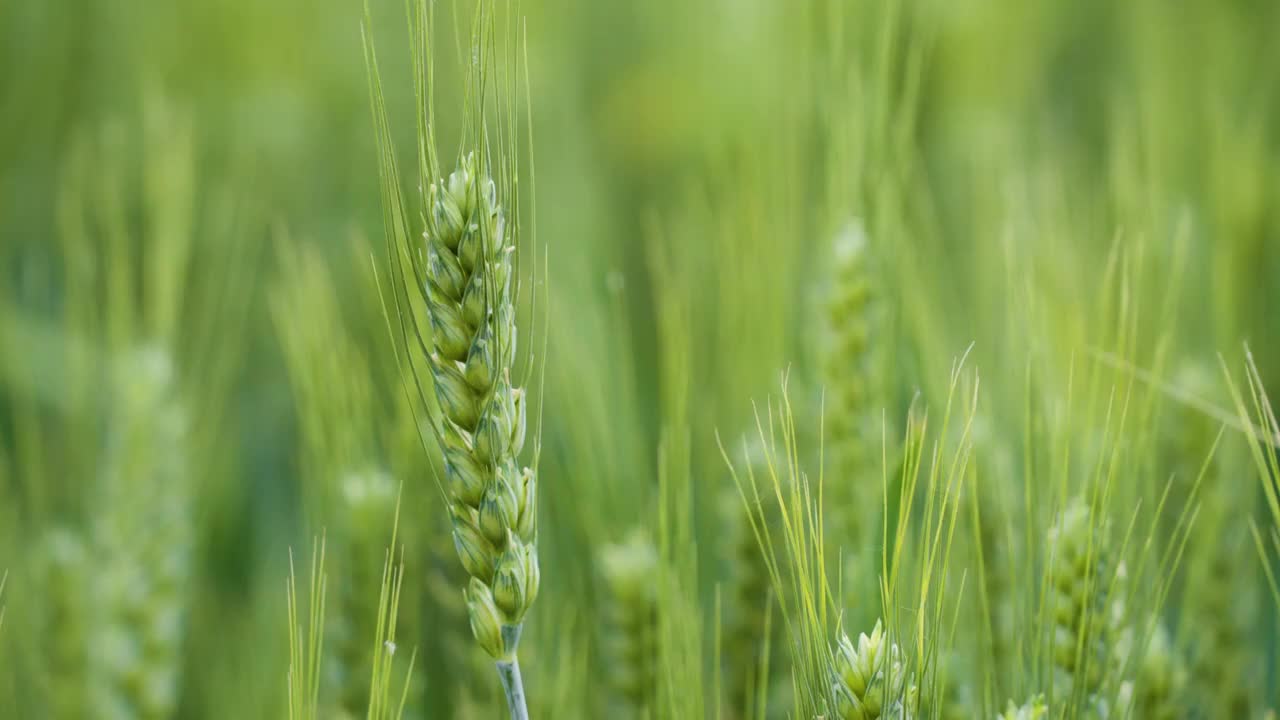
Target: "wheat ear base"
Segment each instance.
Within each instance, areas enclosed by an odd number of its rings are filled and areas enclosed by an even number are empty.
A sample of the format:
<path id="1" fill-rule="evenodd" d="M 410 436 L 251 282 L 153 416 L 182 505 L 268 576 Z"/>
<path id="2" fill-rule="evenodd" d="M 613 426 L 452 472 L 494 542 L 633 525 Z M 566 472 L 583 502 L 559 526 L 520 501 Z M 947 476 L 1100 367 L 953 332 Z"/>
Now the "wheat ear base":
<path id="1" fill-rule="evenodd" d="M 504 644 L 508 651 L 507 657 L 496 661 L 495 663 L 505 694 L 510 714 L 511 720 L 528 720 L 529 716 L 517 654 L 517 649 L 522 625 L 503 625 L 502 630 Z"/>

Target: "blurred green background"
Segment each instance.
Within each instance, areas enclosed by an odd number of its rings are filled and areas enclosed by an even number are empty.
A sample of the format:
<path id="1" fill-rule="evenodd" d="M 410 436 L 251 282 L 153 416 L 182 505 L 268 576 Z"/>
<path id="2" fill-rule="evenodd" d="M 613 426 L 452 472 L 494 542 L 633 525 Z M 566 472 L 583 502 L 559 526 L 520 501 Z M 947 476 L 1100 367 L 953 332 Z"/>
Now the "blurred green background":
<path id="1" fill-rule="evenodd" d="M 864 235 L 871 258 L 865 280 L 883 307 L 868 340 L 877 370 L 857 398 L 897 436 L 912 404 L 943 405 L 953 362 L 973 344 L 967 365 L 983 375 L 977 474 L 1020 488 L 1025 436 L 1069 432 L 1082 453 L 1095 441 L 1109 387 L 1136 392 L 1134 420 L 1109 441 L 1133 448 L 1121 517 L 1179 472 L 1164 439 L 1194 422 L 1202 459 L 1218 425 L 1170 398 L 1178 387 L 1233 415 L 1216 354 L 1235 372 L 1248 342 L 1267 387 L 1280 387 L 1280 46 L 1280 4 L 1263 0 L 900 1 L 842 0 L 523 0 L 533 146 L 524 149 L 523 228 L 545 251 L 546 329 L 541 512 L 544 598 L 529 629 L 536 717 L 605 717 L 587 662 L 594 657 L 599 547 L 642 525 L 659 534 L 660 479 L 686 503 L 703 673 L 683 687 L 711 696 L 716 592 L 727 580 L 720 506 L 729 481 L 720 449 L 756 432 L 752 403 L 777 395 L 784 370 L 808 444 L 838 407 L 828 333 L 861 319 L 830 311 L 841 233 Z M 382 214 L 358 1 L 9 1 L 0 5 L 0 567 L 10 569 L 0 650 L 0 711 L 7 717 L 277 717 L 284 714 L 289 547 L 301 559 L 323 528 L 330 538 L 332 586 L 376 589 L 390 513 L 350 509 L 350 489 L 384 472 L 406 487 L 400 519 L 413 598 L 404 623 L 424 659 L 412 710 L 422 717 L 494 717 L 491 677 L 460 668 L 467 638 L 431 455 L 415 443 L 371 267 L 382 262 Z M 413 99 L 403 4 L 370 0 L 397 148 L 407 160 L 414 146 Z M 1241 682 L 1250 714 L 1275 701 L 1275 629 L 1251 540 L 1235 558 L 1248 567 L 1241 592 L 1262 598 L 1244 618 L 1256 679 Z M 438 5 L 436 106 L 444 157 L 453 157 L 470 10 Z M 104 656 L 115 706 L 72 698 L 59 644 L 89 631 L 71 622 L 151 628 L 136 647 L 108 636 L 67 663 Z M 1262 513 L 1262 493 L 1238 432 L 1224 437 L 1231 515 Z M 52 570 L 76 562 L 110 567 L 112 542 L 160 545 L 120 579 L 78 586 Z M 100 490 L 102 475 L 172 474 L 179 499 L 148 489 Z M 1090 409 L 1055 425 L 1026 417 L 1075 393 Z M 1027 683 L 993 681 L 996 705 Z M 169 411 L 181 417 L 161 433 L 145 424 Z M 1171 622 L 1187 613 L 1176 591 L 1167 604 Z M 152 710 L 128 709 L 132 696 L 151 697 Z"/>

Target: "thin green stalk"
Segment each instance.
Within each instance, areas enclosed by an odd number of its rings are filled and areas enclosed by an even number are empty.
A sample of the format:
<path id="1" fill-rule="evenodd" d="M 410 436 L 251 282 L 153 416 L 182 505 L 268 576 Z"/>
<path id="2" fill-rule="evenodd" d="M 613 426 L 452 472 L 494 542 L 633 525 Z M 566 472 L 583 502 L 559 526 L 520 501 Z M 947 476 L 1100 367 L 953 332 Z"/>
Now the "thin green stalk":
<path id="1" fill-rule="evenodd" d="M 496 667 L 505 695 L 512 720 L 528 720 L 529 716 L 519 663 L 515 650 L 518 646 L 522 625 L 506 625 L 502 629 L 504 644 L 512 649 L 510 659 L 500 659 L 495 662 Z"/>

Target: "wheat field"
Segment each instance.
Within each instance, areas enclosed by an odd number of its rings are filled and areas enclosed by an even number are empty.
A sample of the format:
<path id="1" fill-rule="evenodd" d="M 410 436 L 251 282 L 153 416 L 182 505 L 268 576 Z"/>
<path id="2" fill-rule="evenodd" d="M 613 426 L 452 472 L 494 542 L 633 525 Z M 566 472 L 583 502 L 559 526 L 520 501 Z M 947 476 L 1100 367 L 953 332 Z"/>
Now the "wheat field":
<path id="1" fill-rule="evenodd" d="M 0 718 L 233 719 L 1007 720 L 1276 718 L 1280 700 L 1280 319 L 1280 5 L 1262 0 L 953 0 L 221 0 L 207 4 L 71 0 L 0 4 Z"/>

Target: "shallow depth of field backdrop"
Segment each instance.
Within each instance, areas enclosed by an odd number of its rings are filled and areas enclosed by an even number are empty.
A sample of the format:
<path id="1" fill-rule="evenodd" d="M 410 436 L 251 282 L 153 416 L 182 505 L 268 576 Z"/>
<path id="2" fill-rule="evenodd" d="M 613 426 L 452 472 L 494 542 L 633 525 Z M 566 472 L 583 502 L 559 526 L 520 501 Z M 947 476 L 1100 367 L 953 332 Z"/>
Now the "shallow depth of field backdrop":
<path id="1" fill-rule="evenodd" d="M 525 0 L 516 11 L 498 2 L 503 27 L 519 12 L 528 84 L 520 77 L 521 353 L 534 353 L 530 403 L 540 421 L 537 518 L 541 584 L 519 649 L 533 718 L 987 717 L 1042 696 L 1050 717 L 1261 718 L 1280 701 L 1275 434 L 1261 390 L 1280 386 L 1280 4 L 1264 0 L 1003 1 L 993 0 Z M 291 625 L 305 636 L 315 538 L 325 539 L 325 624 L 316 718 L 365 717 L 378 652 L 391 659 L 392 694 L 410 718 L 505 718 L 497 675 L 469 631 L 439 454 L 404 390 L 381 296 L 388 290 L 382 195 L 358 0 L 167 3 L 140 0 L 0 3 L 0 577 L 0 716 L 15 718 L 275 718 L 289 715 Z M 414 187 L 414 89 L 404 3 L 370 0 L 373 39 L 406 190 Z M 473 5 L 437 2 L 433 40 L 437 137 L 446 173 L 458 157 Z M 401 487 L 397 541 L 405 562 L 393 654 L 376 627 L 385 556 Z M 301 615 L 288 612 L 291 550 Z"/>

